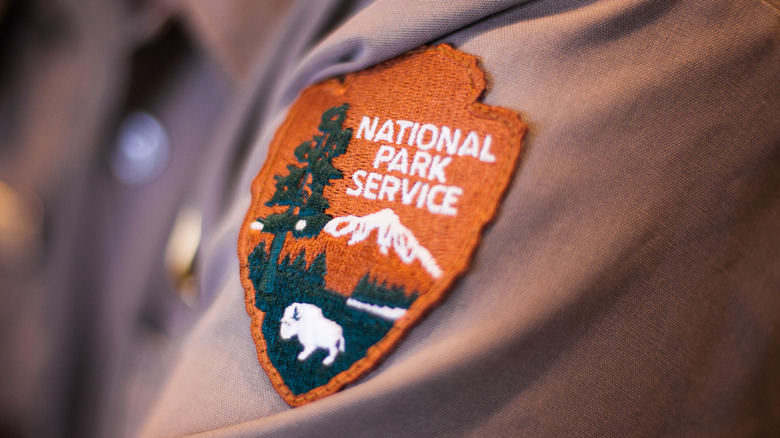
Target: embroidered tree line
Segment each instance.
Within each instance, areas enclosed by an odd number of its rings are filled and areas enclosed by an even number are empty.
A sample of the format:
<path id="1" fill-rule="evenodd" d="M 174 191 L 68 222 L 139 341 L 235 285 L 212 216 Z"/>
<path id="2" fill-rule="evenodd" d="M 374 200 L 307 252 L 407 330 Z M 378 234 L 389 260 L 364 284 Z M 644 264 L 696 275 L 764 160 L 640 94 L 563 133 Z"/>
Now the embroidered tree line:
<path id="1" fill-rule="evenodd" d="M 286 174 L 275 176 L 275 191 L 266 204 L 277 212 L 256 220 L 263 232 L 274 234 L 271 243 L 261 241 L 248 257 L 249 275 L 256 291 L 255 306 L 265 313 L 262 324 L 262 331 L 268 357 L 290 390 L 296 394 L 302 394 L 327 383 L 332 377 L 344 371 L 366 356 L 368 350 L 386 336 L 393 326 L 394 321 L 347 304 L 348 297 L 341 292 L 330 290 L 325 286 L 326 256 L 324 252 L 317 255 L 308 267 L 304 249 L 293 259 L 290 254 L 281 256 L 287 238 L 315 237 L 332 218 L 324 212 L 331 206 L 323 193 L 332 180 L 343 178 L 343 173 L 334 167 L 332 160 L 345 153 L 352 136 L 352 130 L 342 128 L 349 106 L 345 104 L 325 110 L 318 126 L 320 133 L 295 148 L 294 155 L 298 163 L 288 165 Z M 326 351 L 318 348 L 308 360 L 298 360 L 302 343 L 280 339 L 282 319 L 287 307 L 294 302 L 313 304 L 321 310 L 324 318 L 333 322 L 342 328 L 347 347 L 330 366 L 322 366 Z M 352 297 L 372 306 L 408 307 L 417 297 L 416 293 L 406 296 L 403 287 L 372 281 L 367 273 L 352 292 Z"/>
<path id="2" fill-rule="evenodd" d="M 324 213 L 329 207 L 329 202 L 323 195 L 324 188 L 334 179 L 339 179 L 344 176 L 332 163 L 333 159 L 345 153 L 352 136 L 352 128 L 343 129 L 343 125 L 349 105 L 344 104 L 326 110 L 323 114 L 318 128 L 321 133 L 302 143 L 294 151 L 294 156 L 302 166 L 291 164 L 287 166 L 288 175 L 275 175 L 276 191 L 266 205 L 270 207 L 287 206 L 286 212 L 269 214 L 266 218 L 258 218 L 264 232 L 273 233 L 274 235 L 267 261 L 266 269 L 263 269 L 259 283 L 267 294 L 273 293 L 277 278 L 279 258 L 289 232 L 296 238 L 316 236 L 332 217 Z"/>

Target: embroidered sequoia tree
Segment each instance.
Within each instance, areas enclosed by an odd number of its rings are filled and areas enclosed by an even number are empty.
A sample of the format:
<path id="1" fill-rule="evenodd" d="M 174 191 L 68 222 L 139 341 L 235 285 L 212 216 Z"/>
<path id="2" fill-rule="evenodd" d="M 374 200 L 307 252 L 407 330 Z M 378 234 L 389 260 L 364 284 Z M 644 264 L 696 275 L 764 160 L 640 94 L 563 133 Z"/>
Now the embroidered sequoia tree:
<path id="1" fill-rule="evenodd" d="M 313 136 L 312 140 L 306 141 L 299 145 L 294 152 L 296 158 L 303 166 L 287 165 L 288 172 L 286 176 L 276 175 L 276 191 L 266 205 L 270 207 L 287 206 L 286 212 L 271 214 L 256 221 L 262 224 L 262 231 L 274 234 L 268 258 L 267 269 L 263 270 L 260 282 L 266 294 L 273 293 L 276 281 L 279 258 L 288 232 L 295 238 L 316 236 L 332 217 L 324 213 L 329 206 L 329 202 L 323 195 L 324 188 L 334 179 L 342 178 L 344 174 L 333 166 L 332 160 L 345 152 L 352 136 L 352 128 L 342 129 L 349 105 L 345 104 L 328 109 L 323 114 L 318 128 L 322 134 Z"/>
<path id="2" fill-rule="evenodd" d="M 255 307 L 264 313 L 261 328 L 265 355 L 293 394 L 303 394 L 328 383 L 335 376 L 347 370 L 367 355 L 370 348 L 382 340 L 393 327 L 395 322 L 419 295 L 415 292 L 407 295 L 404 288 L 373 280 L 366 274 L 353 291 L 337 291 L 326 288 L 326 252 L 318 253 L 307 267 L 305 249 L 300 250 L 293 261 L 291 254 L 281 255 L 286 241 L 291 238 L 316 237 L 333 218 L 325 213 L 330 206 L 323 193 L 332 180 L 343 177 L 343 173 L 334 167 L 333 159 L 345 153 L 352 136 L 352 130 L 342 128 L 349 106 L 346 104 L 324 111 L 318 128 L 321 132 L 294 149 L 293 154 L 298 163 L 286 165 L 287 171 L 275 176 L 275 191 L 265 205 L 273 208 L 274 212 L 256 220 L 251 228 L 274 234 L 269 246 L 266 240 L 259 242 L 247 259 L 249 276 L 255 291 Z M 340 328 L 342 337 L 335 357 L 326 362 L 332 351 L 319 345 L 301 358 L 306 344 L 313 344 L 298 337 L 284 338 L 282 324 L 289 331 L 291 322 L 284 317 L 296 302 L 300 306 L 317 309 L 326 326 Z"/>

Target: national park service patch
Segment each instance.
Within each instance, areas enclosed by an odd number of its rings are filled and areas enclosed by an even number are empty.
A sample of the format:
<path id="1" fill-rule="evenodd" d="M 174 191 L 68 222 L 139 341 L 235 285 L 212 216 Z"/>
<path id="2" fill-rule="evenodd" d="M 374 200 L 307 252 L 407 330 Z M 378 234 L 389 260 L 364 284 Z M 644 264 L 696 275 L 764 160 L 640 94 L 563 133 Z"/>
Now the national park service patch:
<path id="1" fill-rule="evenodd" d="M 486 86 L 476 58 L 444 45 L 411 53 L 366 70 L 316 84 L 303 91 L 273 139 L 266 162 L 252 184 L 252 203 L 241 228 L 238 247 L 242 280 L 259 360 L 279 393 L 294 407 L 333 393 L 370 371 L 434 305 L 441 301 L 450 285 L 467 267 L 486 223 L 492 219 L 514 170 L 526 128 L 514 112 L 476 102 Z"/>

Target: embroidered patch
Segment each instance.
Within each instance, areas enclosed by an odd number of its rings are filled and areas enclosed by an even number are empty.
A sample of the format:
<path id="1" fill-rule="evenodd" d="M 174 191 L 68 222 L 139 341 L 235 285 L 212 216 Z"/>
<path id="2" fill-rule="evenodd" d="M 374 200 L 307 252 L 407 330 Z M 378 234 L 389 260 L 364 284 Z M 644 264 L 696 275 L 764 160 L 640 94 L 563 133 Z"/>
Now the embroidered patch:
<path id="1" fill-rule="evenodd" d="M 371 370 L 432 307 L 440 301 L 457 276 L 466 269 L 486 223 L 492 218 L 514 170 L 526 128 L 514 112 L 476 102 L 486 85 L 475 58 L 445 45 L 420 50 L 357 73 L 319 83 L 303 91 L 273 139 L 267 160 L 252 184 L 252 203 L 241 228 L 238 247 L 242 280 L 259 360 L 279 393 L 294 407 L 337 391 Z"/>

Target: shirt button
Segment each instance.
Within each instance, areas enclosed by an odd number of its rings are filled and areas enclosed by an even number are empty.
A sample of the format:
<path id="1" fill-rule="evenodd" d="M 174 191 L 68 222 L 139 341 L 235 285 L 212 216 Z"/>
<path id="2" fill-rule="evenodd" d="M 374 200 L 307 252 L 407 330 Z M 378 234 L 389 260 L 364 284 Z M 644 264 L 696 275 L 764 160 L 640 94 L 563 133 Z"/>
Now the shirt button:
<path id="1" fill-rule="evenodd" d="M 31 264 L 42 251 L 43 244 L 41 235 L 44 213 L 43 205 L 39 198 L 31 191 L 20 188 L 16 189 L 0 180 L 0 267 L 16 270 L 23 268 Z"/>
<path id="2" fill-rule="evenodd" d="M 140 111 L 133 113 L 126 117 L 120 126 L 116 149 L 111 163 L 114 176 L 119 180 L 130 185 L 139 185 L 152 181 L 162 173 L 169 159 L 170 153 L 170 142 L 168 132 L 159 120 L 149 113 Z"/>
<path id="3" fill-rule="evenodd" d="M 200 245 L 202 216 L 199 211 L 191 207 L 184 207 L 178 213 L 166 246 L 165 263 L 169 278 L 182 301 L 191 308 L 195 308 L 197 304 L 197 289 L 194 269 L 197 253 Z"/>

